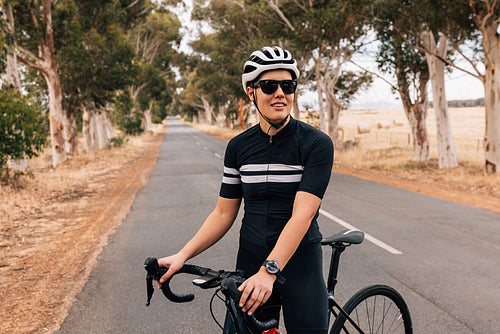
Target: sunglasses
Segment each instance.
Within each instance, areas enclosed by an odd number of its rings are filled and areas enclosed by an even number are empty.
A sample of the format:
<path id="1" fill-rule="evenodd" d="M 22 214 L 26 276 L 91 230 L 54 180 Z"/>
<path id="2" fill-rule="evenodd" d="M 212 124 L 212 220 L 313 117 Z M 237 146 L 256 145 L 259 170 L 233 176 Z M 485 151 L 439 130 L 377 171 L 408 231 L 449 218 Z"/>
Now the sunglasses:
<path id="1" fill-rule="evenodd" d="M 282 81 L 274 80 L 261 80 L 253 83 L 253 88 L 261 87 L 263 93 L 269 95 L 274 93 L 278 89 L 278 85 L 281 86 L 282 91 L 286 94 L 292 94 L 295 92 L 297 85 L 297 80 L 280 80 Z"/>

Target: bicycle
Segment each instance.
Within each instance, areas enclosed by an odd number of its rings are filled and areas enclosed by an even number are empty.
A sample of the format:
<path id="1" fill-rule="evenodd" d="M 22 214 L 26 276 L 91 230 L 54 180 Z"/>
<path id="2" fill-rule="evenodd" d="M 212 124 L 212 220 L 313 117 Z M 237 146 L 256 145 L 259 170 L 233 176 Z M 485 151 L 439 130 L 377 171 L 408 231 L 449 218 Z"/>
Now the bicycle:
<path id="1" fill-rule="evenodd" d="M 329 318 L 333 315 L 335 319 L 330 330 L 330 334 L 351 333 L 363 334 L 368 333 L 400 333 L 409 334 L 413 333 L 411 318 L 408 307 L 402 296 L 393 288 L 386 285 L 372 285 L 364 288 L 354 294 L 342 308 L 334 299 L 335 287 L 338 281 L 337 277 L 341 255 L 349 245 L 362 243 L 364 239 L 364 233 L 356 230 L 345 230 L 322 240 L 321 245 L 328 246 L 332 248 L 327 284 Z M 193 284 L 203 289 L 218 288 L 211 300 L 211 312 L 214 298 L 220 290 L 225 297 L 224 300 L 228 315 L 225 321 L 224 328 L 219 324 L 212 312 L 212 316 L 222 330 L 224 334 L 246 334 L 277 333 L 278 324 L 276 319 L 261 321 L 241 311 L 238 305 L 241 293 L 236 287 L 246 279 L 237 271 L 214 270 L 207 268 L 186 264 L 174 276 L 181 273 L 191 274 L 201 276 L 193 280 Z M 159 267 L 156 258 L 147 258 L 145 264 L 147 273 L 148 307 L 153 293 L 153 280 L 157 280 L 166 272 L 166 268 Z M 167 298 L 174 302 L 188 302 L 194 299 L 194 294 L 179 295 L 172 292 L 169 285 L 171 278 L 162 285 L 162 291 Z"/>

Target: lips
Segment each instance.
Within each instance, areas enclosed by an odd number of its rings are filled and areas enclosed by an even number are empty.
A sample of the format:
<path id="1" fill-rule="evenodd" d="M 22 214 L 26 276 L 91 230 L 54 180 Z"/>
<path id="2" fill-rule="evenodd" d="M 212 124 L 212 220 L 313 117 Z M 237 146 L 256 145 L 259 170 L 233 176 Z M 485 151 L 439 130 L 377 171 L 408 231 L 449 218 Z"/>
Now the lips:
<path id="1" fill-rule="evenodd" d="M 286 104 L 284 103 L 274 103 L 270 105 L 273 107 L 278 107 L 278 108 L 282 107 L 286 107 Z"/>

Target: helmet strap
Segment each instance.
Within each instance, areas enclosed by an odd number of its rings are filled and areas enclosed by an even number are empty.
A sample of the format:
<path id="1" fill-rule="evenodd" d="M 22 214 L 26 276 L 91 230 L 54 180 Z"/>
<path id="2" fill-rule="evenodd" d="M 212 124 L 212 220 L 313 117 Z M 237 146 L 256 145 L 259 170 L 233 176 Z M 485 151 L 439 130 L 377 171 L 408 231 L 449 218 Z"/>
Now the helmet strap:
<path id="1" fill-rule="evenodd" d="M 257 110 L 264 120 L 265 120 L 273 127 L 277 130 L 281 128 L 286 122 L 290 114 L 289 112 L 286 117 L 283 119 L 277 122 L 275 122 L 271 120 L 262 113 L 259 108 L 256 100 L 257 98 L 255 92 L 254 94 L 254 98 L 253 102 Z"/>

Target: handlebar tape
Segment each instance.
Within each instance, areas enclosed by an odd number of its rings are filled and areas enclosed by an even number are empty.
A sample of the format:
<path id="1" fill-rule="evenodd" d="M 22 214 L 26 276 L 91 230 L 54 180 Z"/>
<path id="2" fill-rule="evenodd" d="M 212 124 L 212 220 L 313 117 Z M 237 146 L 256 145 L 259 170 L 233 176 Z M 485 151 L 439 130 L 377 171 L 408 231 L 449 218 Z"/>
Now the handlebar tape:
<path id="1" fill-rule="evenodd" d="M 156 258 L 148 257 L 146 260 L 144 265 L 145 269 L 148 273 L 146 280 L 147 280 L 147 285 L 148 299 L 146 305 L 149 306 L 154 290 L 152 280 L 158 280 L 169 270 L 166 268 L 160 267 Z M 162 284 L 161 289 L 163 293 L 170 301 L 178 303 L 191 302 L 194 298 L 194 294 L 176 294 L 172 292 L 169 285 L 171 278 Z M 208 271 L 204 268 L 192 265 L 184 265 L 177 273 L 189 273 L 199 275 L 203 275 Z"/>

